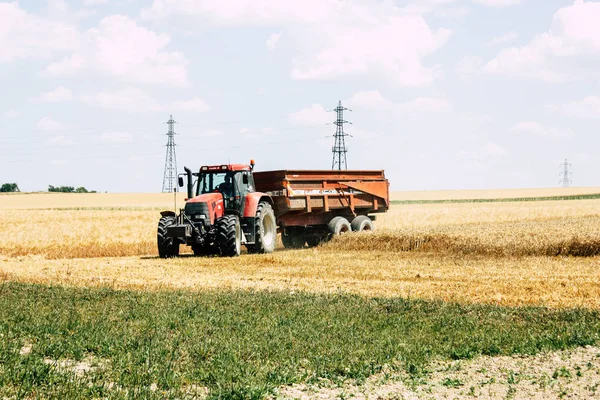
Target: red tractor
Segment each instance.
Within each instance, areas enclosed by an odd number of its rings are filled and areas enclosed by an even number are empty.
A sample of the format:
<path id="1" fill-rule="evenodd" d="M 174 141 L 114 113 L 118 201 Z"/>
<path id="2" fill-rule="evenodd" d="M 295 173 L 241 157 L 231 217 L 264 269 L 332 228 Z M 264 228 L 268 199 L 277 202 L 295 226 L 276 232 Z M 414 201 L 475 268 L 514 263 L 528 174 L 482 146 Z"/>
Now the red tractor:
<path id="1" fill-rule="evenodd" d="M 195 255 L 219 255 L 229 257 L 239 256 L 241 249 L 241 244 L 245 245 L 249 253 L 270 253 L 274 251 L 277 234 L 276 219 L 273 210 L 273 201 L 271 196 L 256 191 L 252 172 L 255 163 L 251 161 L 250 165 L 233 164 L 201 167 L 198 173 L 193 173 L 189 168 L 184 168 L 187 179 L 187 198 L 185 206 L 178 215 L 172 211 L 163 211 L 158 225 L 157 238 L 159 256 L 163 258 L 179 256 L 179 248 L 182 243 L 191 246 Z M 179 176 L 179 187 L 184 186 L 183 176 Z"/>

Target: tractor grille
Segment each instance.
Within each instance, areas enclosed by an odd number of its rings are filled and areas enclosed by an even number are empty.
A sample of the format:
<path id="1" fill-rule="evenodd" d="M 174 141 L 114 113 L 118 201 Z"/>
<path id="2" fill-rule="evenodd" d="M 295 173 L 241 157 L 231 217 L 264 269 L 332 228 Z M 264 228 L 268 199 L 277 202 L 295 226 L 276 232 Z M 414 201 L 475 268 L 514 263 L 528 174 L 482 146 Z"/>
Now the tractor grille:
<path id="1" fill-rule="evenodd" d="M 189 216 L 199 215 L 203 215 L 207 217 L 208 217 L 208 204 L 204 202 L 195 202 L 193 203 L 186 203 L 185 208 L 185 214 Z"/>

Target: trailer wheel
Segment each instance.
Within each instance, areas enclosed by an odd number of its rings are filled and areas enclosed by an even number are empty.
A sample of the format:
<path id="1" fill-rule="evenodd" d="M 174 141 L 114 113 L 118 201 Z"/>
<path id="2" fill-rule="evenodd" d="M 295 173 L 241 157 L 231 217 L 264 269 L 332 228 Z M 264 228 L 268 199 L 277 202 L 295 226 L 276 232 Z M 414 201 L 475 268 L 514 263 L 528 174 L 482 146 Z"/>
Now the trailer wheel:
<path id="1" fill-rule="evenodd" d="M 264 201 L 259 203 L 257 210 L 255 221 L 255 244 L 247 246 L 249 253 L 271 253 L 274 251 L 277 237 L 277 230 L 276 219 L 271 205 L 267 202 Z"/>
<path id="2" fill-rule="evenodd" d="M 241 228 L 239 220 L 235 215 L 225 215 L 217 221 L 217 240 L 220 252 L 222 256 L 231 257 L 239 256 L 241 251 Z"/>
<path id="3" fill-rule="evenodd" d="M 175 217 L 170 215 L 161 217 L 158 224 L 157 233 L 157 241 L 159 257 L 164 258 L 177 257 L 179 254 L 179 242 L 175 241 L 173 237 L 167 237 L 167 227 L 175 223 Z"/>
<path id="4" fill-rule="evenodd" d="M 289 234 L 282 233 L 281 235 L 282 243 L 283 244 L 285 248 L 292 249 L 298 249 L 303 248 L 306 241 L 306 238 L 302 235 L 289 233 Z"/>
<path id="5" fill-rule="evenodd" d="M 350 232 L 352 228 L 350 224 L 346 218 L 339 216 L 333 218 L 328 224 L 328 229 L 331 235 L 339 235 Z"/>
<path id="6" fill-rule="evenodd" d="M 353 219 L 351 225 L 352 231 L 356 232 L 365 231 L 373 231 L 375 228 L 373 223 L 369 217 L 367 216 L 357 216 L 357 217 Z"/>

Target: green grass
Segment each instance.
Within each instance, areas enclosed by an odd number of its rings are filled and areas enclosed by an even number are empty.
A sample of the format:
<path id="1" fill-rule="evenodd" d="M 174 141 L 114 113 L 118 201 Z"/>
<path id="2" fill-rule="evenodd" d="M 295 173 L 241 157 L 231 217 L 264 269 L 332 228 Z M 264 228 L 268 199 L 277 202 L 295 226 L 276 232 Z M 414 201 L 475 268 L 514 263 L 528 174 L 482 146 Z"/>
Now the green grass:
<path id="1" fill-rule="evenodd" d="M 585 194 L 583 195 L 553 196 L 543 197 L 504 198 L 486 199 L 455 199 L 433 200 L 395 200 L 391 201 L 391 204 L 399 205 L 422 204 L 438 204 L 461 203 L 480 203 L 503 202 L 516 202 L 539 201 L 552 201 L 575 200 L 581 200 L 600 199 L 600 194 Z"/>
<path id="2" fill-rule="evenodd" d="M 558 311 L 541 308 L 509 308 L 481 305 L 467 305 L 399 299 L 369 299 L 348 295 L 324 295 L 235 291 L 229 292 L 140 292 L 105 289 L 81 289 L 5 283 L 0 286 L 0 397 L 71 398 L 107 397 L 112 398 L 183 398 L 193 384 L 208 387 L 212 398 L 236 399 L 264 397 L 281 385 L 327 378 L 337 383 L 351 378 L 360 381 L 380 371 L 384 363 L 414 375 L 423 374 L 432 358 L 459 359 L 481 355 L 533 354 L 543 350 L 561 349 L 596 343 L 600 333 L 600 312 L 577 310 Z M 80 378 L 43 360 L 81 360 L 87 357 L 93 357 L 104 366 Z M 33 345 L 30 355 L 19 355 L 25 344 Z M 156 383 L 156 392 L 149 390 Z"/>

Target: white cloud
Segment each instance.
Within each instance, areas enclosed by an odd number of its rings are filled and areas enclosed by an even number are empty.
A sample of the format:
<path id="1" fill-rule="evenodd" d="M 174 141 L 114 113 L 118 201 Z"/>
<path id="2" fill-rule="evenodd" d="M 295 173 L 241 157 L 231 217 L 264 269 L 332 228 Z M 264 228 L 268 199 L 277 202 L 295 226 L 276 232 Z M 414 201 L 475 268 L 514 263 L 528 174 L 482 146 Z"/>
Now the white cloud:
<path id="1" fill-rule="evenodd" d="M 487 44 L 489 46 L 495 46 L 507 43 L 515 40 L 519 37 L 517 33 L 513 31 L 509 32 L 506 33 L 506 34 L 492 38 Z"/>
<path id="2" fill-rule="evenodd" d="M 114 132 L 106 132 L 100 135 L 99 139 L 104 142 L 117 143 L 129 143 L 133 142 L 133 138 L 131 133 L 127 132 L 121 132 L 118 131 Z"/>
<path id="3" fill-rule="evenodd" d="M 510 157 L 510 155 L 507 150 L 503 147 L 494 142 L 489 142 L 482 146 L 476 151 L 461 151 L 458 155 L 459 158 L 467 160 L 479 161 L 484 162 L 490 159 L 500 159 Z"/>
<path id="4" fill-rule="evenodd" d="M 308 108 L 303 109 L 290 115 L 289 119 L 291 122 L 304 125 L 321 125 L 329 123 L 334 121 L 335 116 L 325 110 L 322 105 L 318 104 L 314 104 Z"/>
<path id="5" fill-rule="evenodd" d="M 46 58 L 55 54 L 71 50 L 78 46 L 78 35 L 75 27 L 62 21 L 44 18 L 31 14 L 20 8 L 18 2 L 2 3 L 0 5 L 0 62 L 8 62 L 19 59 L 38 58 Z"/>
<path id="6" fill-rule="evenodd" d="M 85 60 L 81 55 L 74 54 L 52 63 L 47 66 L 42 72 L 42 76 L 51 77 L 59 77 L 72 76 L 83 68 L 85 64 Z"/>
<path id="7" fill-rule="evenodd" d="M 30 100 L 33 102 L 40 103 L 49 103 L 68 102 L 73 100 L 73 95 L 71 90 L 62 86 L 60 86 L 55 89 L 51 91 L 42 93 L 37 97 Z"/>
<path id="8" fill-rule="evenodd" d="M 409 102 L 401 103 L 395 103 L 381 95 L 380 91 L 372 90 L 370 91 L 362 91 L 353 95 L 351 99 L 346 102 L 351 107 L 375 110 L 394 110 L 400 113 L 414 115 L 435 112 L 448 112 L 452 107 L 446 99 L 423 97 L 418 98 Z"/>
<path id="9" fill-rule="evenodd" d="M 101 19 L 98 28 L 91 29 L 87 33 L 91 46 L 91 53 L 86 56 L 102 71 L 129 81 L 143 83 L 170 84 L 178 86 L 184 86 L 188 85 L 187 73 L 186 69 L 188 62 L 180 52 L 170 52 L 165 50 L 170 41 L 170 37 L 165 34 L 159 34 L 138 25 L 134 20 L 122 15 L 114 15 Z"/>
<path id="10" fill-rule="evenodd" d="M 141 11 L 142 17 L 151 19 L 177 15 L 194 16 L 203 23 L 221 26 L 250 26 L 279 27 L 297 50 L 291 74 L 294 79 L 303 80 L 336 79 L 346 76 L 358 76 L 376 74 L 389 81 L 402 86 L 416 86 L 430 84 L 442 75 L 439 65 L 425 66 L 422 59 L 433 54 L 446 43 L 451 35 L 451 31 L 443 28 L 432 30 L 420 14 L 413 14 L 389 1 L 377 2 L 370 0 L 359 0 L 351 2 L 332 0 L 306 0 L 301 2 L 262 0 L 251 1 L 235 0 L 224 2 L 217 0 L 196 1 L 154 0 L 152 6 Z M 452 2 L 436 0 L 429 5 L 447 4 Z"/>
<path id="11" fill-rule="evenodd" d="M 243 134 L 244 134 L 250 131 L 249 130 L 249 129 L 245 127 L 244 127 L 240 129 L 240 133 Z"/>
<path id="12" fill-rule="evenodd" d="M 269 36 L 267 40 L 266 45 L 269 50 L 274 50 L 276 47 L 281 37 L 281 33 L 274 33 Z"/>
<path id="13" fill-rule="evenodd" d="M 171 40 L 168 34 L 158 34 L 153 31 L 139 25 L 133 20 L 126 16 L 120 15 L 112 15 L 101 20 L 97 26 L 81 34 L 81 39 L 71 55 L 49 64 L 42 72 L 42 76 L 55 77 L 71 76 L 85 70 L 113 76 L 129 82 L 172 85 L 183 87 L 189 85 L 187 73 L 188 62 L 181 52 L 168 51 L 167 47 Z"/>
<path id="14" fill-rule="evenodd" d="M 69 165 L 69 161 L 65 160 L 53 160 L 52 159 L 51 164 L 61 166 Z"/>
<path id="15" fill-rule="evenodd" d="M 3 117 L 7 120 L 16 118 L 20 116 L 21 114 L 13 109 L 11 108 L 3 113 Z"/>
<path id="16" fill-rule="evenodd" d="M 396 110 L 402 113 L 413 114 L 430 113 L 435 112 L 433 113 L 445 112 L 450 111 L 451 107 L 449 103 L 446 99 L 433 98 L 425 97 L 421 97 L 409 102 L 403 103 L 396 105 Z"/>
<path id="17" fill-rule="evenodd" d="M 92 6 L 99 5 L 108 4 L 109 0 L 84 0 L 83 3 L 87 6 Z"/>
<path id="18" fill-rule="evenodd" d="M 559 138 L 567 138 L 573 136 L 573 132 L 569 129 L 563 130 L 553 127 L 545 126 L 537 122 L 529 121 L 524 121 L 516 124 L 512 129 L 517 132 L 529 134 L 542 137 Z"/>
<path id="19" fill-rule="evenodd" d="M 493 7 L 506 7 L 515 5 L 519 4 L 523 2 L 523 0 L 474 0 L 475 3 L 478 3 L 486 6 Z"/>
<path id="20" fill-rule="evenodd" d="M 560 60 L 569 59 L 594 58 L 600 56 L 600 7 L 600 3 L 580 0 L 576 0 L 572 5 L 558 10 L 554 15 L 551 28 L 549 31 L 536 36 L 529 44 L 521 47 L 514 47 L 502 50 L 497 56 L 485 65 L 484 70 L 489 73 L 518 77 L 533 78 L 548 82 L 563 82 L 577 78 L 573 74 L 565 70 L 560 64 Z"/>
<path id="21" fill-rule="evenodd" d="M 585 119 L 589 119 L 600 118 L 600 97 L 592 95 L 577 101 L 560 105 L 550 105 L 546 107 L 551 110 L 567 116 Z"/>
<path id="22" fill-rule="evenodd" d="M 63 125 L 55 121 L 49 117 L 44 117 L 38 121 L 37 124 L 37 128 L 44 131 L 59 131 L 64 129 Z"/>
<path id="23" fill-rule="evenodd" d="M 150 112 L 163 111 L 167 112 L 178 111 L 205 112 L 210 108 L 203 100 L 197 97 L 186 101 L 178 101 L 166 104 L 161 104 L 148 93 L 138 88 L 127 88 L 117 91 L 103 91 L 91 94 L 80 96 L 78 99 L 86 104 L 103 108 L 132 112 Z"/>
<path id="24" fill-rule="evenodd" d="M 479 72 L 482 68 L 485 63 L 482 57 L 478 56 L 464 56 L 455 66 L 455 71 L 459 74 L 463 75 L 467 75 Z"/>
<path id="25" fill-rule="evenodd" d="M 585 162 L 590 160 L 593 158 L 590 154 L 584 153 L 578 153 L 576 154 L 576 158 L 578 161 Z"/>
<path id="26" fill-rule="evenodd" d="M 59 135 L 51 138 L 48 141 L 49 144 L 56 145 L 64 147 L 71 146 L 75 143 L 72 139 L 68 138 L 63 135 Z"/>
<path id="27" fill-rule="evenodd" d="M 347 102 L 350 107 L 362 108 L 366 109 L 387 110 L 393 108 L 393 102 L 386 98 L 382 96 L 380 92 L 375 90 L 369 91 L 362 91 L 355 94 Z"/>
<path id="28" fill-rule="evenodd" d="M 159 103 L 151 96 L 146 92 L 140 89 L 134 88 L 126 88 L 118 91 L 103 91 L 93 94 L 80 96 L 80 98 L 85 104 L 97 106 L 108 109 L 114 109 L 133 112 L 156 111 L 160 109 Z"/>
<path id="29" fill-rule="evenodd" d="M 222 136 L 223 134 L 223 132 L 217 129 L 209 129 L 205 130 L 200 134 L 194 136 L 201 137 L 213 137 Z"/>
<path id="30" fill-rule="evenodd" d="M 262 88 L 257 88 L 256 93 L 257 95 L 261 96 L 265 94 L 266 94 L 266 89 L 265 89 L 261 87 Z"/>
<path id="31" fill-rule="evenodd" d="M 174 102 L 163 108 L 169 109 L 185 111 L 202 112 L 206 112 L 211 108 L 201 99 L 197 97 L 187 101 L 182 101 Z"/>

